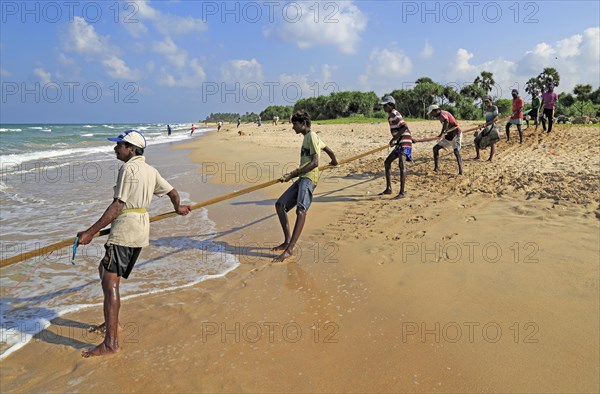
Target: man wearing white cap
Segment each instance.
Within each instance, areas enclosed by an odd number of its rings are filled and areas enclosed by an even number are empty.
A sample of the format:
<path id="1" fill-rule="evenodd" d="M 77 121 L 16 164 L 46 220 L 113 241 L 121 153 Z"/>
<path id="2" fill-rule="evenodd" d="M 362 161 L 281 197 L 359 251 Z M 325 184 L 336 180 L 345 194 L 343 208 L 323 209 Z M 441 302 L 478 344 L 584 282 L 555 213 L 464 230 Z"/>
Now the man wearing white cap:
<path id="1" fill-rule="evenodd" d="M 439 149 L 446 149 L 452 146 L 458 165 L 458 174 L 462 176 L 462 159 L 460 154 L 462 138 L 462 132 L 457 121 L 452 114 L 447 111 L 442 110 L 437 104 L 429 105 L 427 114 L 438 118 L 442 125 L 442 129 L 438 137 L 439 138 L 444 137 L 433 147 L 434 163 L 434 171 L 438 172 L 439 154 Z"/>
<path id="2" fill-rule="evenodd" d="M 118 317 L 120 305 L 119 286 L 121 277 L 127 279 L 143 247 L 149 245 L 149 216 L 146 209 L 154 194 L 160 197 L 168 195 L 177 214 L 186 215 L 191 211 L 188 205 L 180 205 L 179 193 L 160 175 L 156 169 L 146 163 L 143 155 L 146 144 L 144 136 L 136 130 L 129 130 L 116 137 L 107 139 L 117 143 L 114 149 L 117 158 L 125 163 L 119 170 L 116 184 L 114 188 L 114 199 L 99 220 L 86 230 L 78 233 L 79 244 L 89 244 L 98 231 L 110 224 L 110 233 L 105 247 L 106 253 L 99 266 L 99 270 L 104 296 L 104 312 L 105 322 L 97 329 L 105 332 L 105 339 L 100 345 L 82 352 L 83 357 L 101 356 L 118 352 Z"/>

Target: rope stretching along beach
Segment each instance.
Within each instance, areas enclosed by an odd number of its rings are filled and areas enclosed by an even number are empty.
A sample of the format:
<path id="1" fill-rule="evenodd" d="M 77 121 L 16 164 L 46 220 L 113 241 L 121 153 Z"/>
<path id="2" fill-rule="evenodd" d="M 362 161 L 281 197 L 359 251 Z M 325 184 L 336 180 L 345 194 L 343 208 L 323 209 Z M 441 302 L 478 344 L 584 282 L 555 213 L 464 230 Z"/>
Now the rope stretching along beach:
<path id="1" fill-rule="evenodd" d="M 74 237 L 31 251 L 19 254 L 5 259 L 0 260 L 0 268 L 33 258 L 41 256 L 74 244 L 77 238 Z M 281 182 L 279 178 L 211 199 L 192 205 L 190 209 L 194 210 L 259 190 L 276 184 Z M 349 158 L 338 161 L 338 165 L 342 165 L 359 159 L 381 151 L 389 147 L 387 144 L 385 146 L 379 147 Z M 173 211 L 150 217 L 149 221 L 153 222 L 169 218 L 178 215 Z M 497 122 L 489 122 L 461 132 L 465 133 L 472 132 Z M 439 140 L 439 136 L 423 138 L 415 141 L 417 143 Z M 110 227 L 94 234 L 94 238 L 110 234 Z M 329 165 L 318 166 L 321 171 L 330 169 L 335 167 Z M 446 131 L 448 133 L 455 130 L 456 126 Z M 511 117 L 497 121 L 498 122 L 504 122 Z"/>

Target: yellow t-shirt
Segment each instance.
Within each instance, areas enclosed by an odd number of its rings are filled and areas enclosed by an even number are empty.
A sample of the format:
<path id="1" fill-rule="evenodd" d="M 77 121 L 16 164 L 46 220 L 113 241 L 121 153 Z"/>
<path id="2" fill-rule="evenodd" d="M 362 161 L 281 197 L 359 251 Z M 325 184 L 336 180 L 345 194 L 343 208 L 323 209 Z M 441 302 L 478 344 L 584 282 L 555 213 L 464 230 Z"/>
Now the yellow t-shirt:
<path id="1" fill-rule="evenodd" d="M 173 188 L 158 172 L 155 168 L 147 164 L 144 156 L 134 156 L 119 169 L 116 185 L 114 187 L 114 197 L 125 203 L 124 209 L 144 209 L 148 207 L 153 195 L 161 197 L 170 192 Z M 107 243 L 130 247 L 143 247 L 149 245 L 149 213 L 129 212 L 120 214 L 111 224 L 111 229 Z"/>
<path id="2" fill-rule="evenodd" d="M 327 146 L 318 136 L 314 131 L 309 131 L 304 137 L 301 149 L 300 169 L 305 166 L 311 161 L 311 156 L 315 154 L 319 155 L 319 160 L 321 151 Z M 307 178 L 311 180 L 316 186 L 319 178 L 319 171 L 318 167 L 299 177 L 303 178 Z"/>

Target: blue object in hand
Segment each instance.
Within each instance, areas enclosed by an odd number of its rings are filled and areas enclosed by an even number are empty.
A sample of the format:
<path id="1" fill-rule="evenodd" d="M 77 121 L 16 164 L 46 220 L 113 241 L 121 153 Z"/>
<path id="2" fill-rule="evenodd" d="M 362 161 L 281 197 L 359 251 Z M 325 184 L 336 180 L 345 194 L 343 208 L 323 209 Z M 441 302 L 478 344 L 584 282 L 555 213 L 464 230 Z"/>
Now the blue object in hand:
<path id="1" fill-rule="evenodd" d="M 78 245 L 79 238 L 77 237 L 76 236 L 74 243 L 72 247 L 72 255 L 71 264 L 74 265 L 75 265 L 75 261 L 76 253 Z"/>

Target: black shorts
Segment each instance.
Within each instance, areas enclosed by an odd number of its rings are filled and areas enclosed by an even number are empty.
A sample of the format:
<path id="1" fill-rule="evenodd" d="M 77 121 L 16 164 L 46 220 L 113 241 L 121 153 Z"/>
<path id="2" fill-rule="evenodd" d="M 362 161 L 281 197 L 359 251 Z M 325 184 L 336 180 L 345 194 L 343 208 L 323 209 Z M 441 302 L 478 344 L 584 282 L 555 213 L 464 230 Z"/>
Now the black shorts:
<path id="1" fill-rule="evenodd" d="M 106 252 L 104 257 L 101 262 L 104 269 L 109 272 L 117 274 L 120 277 L 127 279 L 133 268 L 137 260 L 142 249 L 141 247 L 128 247 L 119 245 L 109 244 L 108 243 L 104 245 Z"/>

